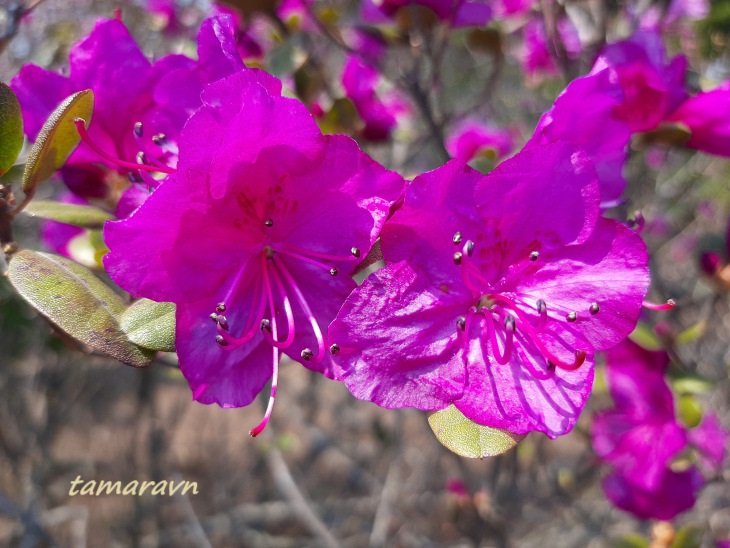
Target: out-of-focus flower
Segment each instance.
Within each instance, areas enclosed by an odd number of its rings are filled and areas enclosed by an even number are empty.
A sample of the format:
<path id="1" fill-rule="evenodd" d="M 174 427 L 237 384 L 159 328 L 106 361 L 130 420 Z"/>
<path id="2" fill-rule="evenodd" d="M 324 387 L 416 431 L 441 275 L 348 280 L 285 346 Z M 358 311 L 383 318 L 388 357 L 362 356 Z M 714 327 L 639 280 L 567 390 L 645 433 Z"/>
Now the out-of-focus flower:
<path id="1" fill-rule="evenodd" d="M 486 156 L 494 160 L 499 160 L 508 155 L 513 150 L 514 140 L 511 132 L 482 122 L 474 118 L 468 118 L 459 123 L 446 139 L 446 147 L 451 156 L 465 164 L 478 157 Z"/>
<path id="2" fill-rule="evenodd" d="M 371 0 L 361 0 L 360 19 L 366 23 L 375 24 L 387 22 L 398 13 L 398 11 L 410 5 L 416 5 L 428 8 L 435 14 L 438 19 L 449 24 L 454 27 L 484 26 L 492 19 L 492 6 L 485 0 L 385 0 L 378 2 Z"/>
<path id="3" fill-rule="evenodd" d="M 558 73 L 557 67 L 550 52 L 547 34 L 543 20 L 539 18 L 533 18 L 522 29 L 523 44 L 519 57 L 522 68 L 529 80 L 534 80 L 543 75 L 552 76 Z M 563 17 L 558 20 L 557 27 L 560 38 L 565 48 L 565 53 L 569 59 L 575 59 L 581 54 L 582 47 L 576 31 L 571 22 L 567 18 Z"/>
<path id="4" fill-rule="evenodd" d="M 208 86 L 202 94 L 202 107 L 192 116 L 181 133 L 179 166 L 132 216 L 123 221 L 106 224 L 105 239 L 110 251 L 103 262 L 112 279 L 135 296 L 177 303 L 177 349 L 181 368 L 197 401 L 229 407 L 248 405 L 273 375 L 271 403 L 275 395 L 280 350 L 311 369 L 332 377 L 331 352 L 323 330 L 334 318 L 346 296 L 356 285 L 350 276 L 375 241 L 391 205 L 401 194 L 405 181 L 368 158 L 348 136 L 323 136 L 305 106 L 296 100 L 281 97 L 281 81 L 257 69 L 247 69 Z M 263 422 L 253 433 L 258 433 L 269 418 L 271 406 Z"/>
<path id="5" fill-rule="evenodd" d="M 417 177 L 407 188 L 405 202 L 385 226 L 380 240 L 386 267 L 372 274 L 347 300 L 329 330 L 330 340 L 339 346 L 336 374 L 356 397 L 390 408 L 411 407 L 423 410 L 442 409 L 452 403 L 472 421 L 522 434 L 535 430 L 555 438 L 571 430 L 590 392 L 593 378 L 593 352 L 613 346 L 634 328 L 648 284 L 646 248 L 637 234 L 617 222 L 599 218 L 597 175 L 586 155 L 565 143 L 531 148 L 504 162 L 486 177 L 455 160 L 438 169 Z"/>
<path id="6" fill-rule="evenodd" d="M 397 126 L 399 119 L 408 114 L 411 110 L 404 97 L 395 90 L 391 90 L 381 98 L 377 91 L 381 78 L 377 69 L 365 62 L 358 55 L 349 55 L 345 62 L 342 77 L 342 83 L 346 97 L 351 100 L 358 114 L 365 124 L 361 132 L 361 138 L 372 141 L 383 141 L 389 139 L 393 131 Z"/>
<path id="7" fill-rule="evenodd" d="M 723 291 L 730 291 L 730 219 L 728 219 L 724 236 L 724 245 L 714 245 L 709 249 L 700 247 L 699 260 L 699 268 L 710 278 L 717 288 Z"/>
<path id="8" fill-rule="evenodd" d="M 693 506 L 698 492 L 704 483 L 702 476 L 696 468 L 691 467 L 682 471 L 674 471 L 670 466 L 673 459 L 690 444 L 696 448 L 701 463 L 711 472 L 717 472 L 724 458 L 727 435 L 713 415 L 707 415 L 700 426 L 688 431 L 676 421 L 672 392 L 664 378 L 669 359 L 665 352 L 653 352 L 644 349 L 627 339 L 606 353 L 606 367 L 609 389 L 614 401 L 614 407 L 595 416 L 591 432 L 594 449 L 600 458 L 614 467 L 612 473 L 603 480 L 603 488 L 609 499 L 617 506 L 641 518 L 670 519 Z"/>

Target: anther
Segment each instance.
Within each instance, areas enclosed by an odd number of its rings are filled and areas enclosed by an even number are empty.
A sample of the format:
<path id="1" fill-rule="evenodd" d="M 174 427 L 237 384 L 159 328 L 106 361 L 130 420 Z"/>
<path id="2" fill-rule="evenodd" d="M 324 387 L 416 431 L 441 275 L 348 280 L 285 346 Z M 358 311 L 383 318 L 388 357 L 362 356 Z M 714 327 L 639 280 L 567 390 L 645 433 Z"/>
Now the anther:
<path id="1" fill-rule="evenodd" d="M 542 299 L 539 299 L 536 304 L 537 311 L 541 314 L 545 313 L 547 310 L 547 306 L 546 302 Z"/>
<path id="2" fill-rule="evenodd" d="M 141 183 L 144 181 L 143 180 L 140 175 L 136 172 L 129 172 L 128 174 L 128 178 L 130 182 L 135 183 Z"/>
<path id="3" fill-rule="evenodd" d="M 589 310 L 591 315 L 596 315 L 600 311 L 600 307 L 598 303 L 597 302 L 593 302 L 590 306 Z"/>
<path id="4" fill-rule="evenodd" d="M 572 323 L 576 321 L 577 319 L 577 313 L 575 312 L 571 312 L 566 315 L 566 320 L 570 323 Z"/>
<path id="5" fill-rule="evenodd" d="M 135 136 L 139 138 L 143 137 L 143 124 L 140 122 L 136 122 L 134 125 L 133 131 Z"/>
<path id="6" fill-rule="evenodd" d="M 219 313 L 225 312 L 227 308 L 225 303 L 223 302 L 219 302 L 216 307 L 216 311 Z"/>
<path id="7" fill-rule="evenodd" d="M 330 351 L 332 355 L 335 355 L 340 352 L 340 347 L 339 345 L 335 343 L 330 346 Z"/>
<path id="8" fill-rule="evenodd" d="M 461 233 L 457 231 L 453 236 L 452 238 L 452 242 L 456 245 L 457 245 L 462 241 L 462 237 Z"/>
<path id="9" fill-rule="evenodd" d="M 537 251 L 532 251 L 530 254 L 529 258 L 531 259 L 529 260 L 534 262 L 534 261 L 538 260 L 539 256 L 539 252 Z"/>
<path id="10" fill-rule="evenodd" d="M 143 151 L 139 151 L 136 156 L 136 160 L 138 164 L 141 164 L 148 165 L 148 163 L 146 155 Z"/>
<path id="11" fill-rule="evenodd" d="M 273 219 L 267 219 L 264 221 L 264 225 L 269 228 L 273 227 L 274 223 Z"/>
<path id="12" fill-rule="evenodd" d="M 217 324 L 223 329 L 227 331 L 229 330 L 229 325 L 225 316 L 219 315 L 218 315 L 216 319 Z"/>
<path id="13" fill-rule="evenodd" d="M 315 356 L 314 355 L 313 351 L 309 348 L 305 348 L 305 349 L 301 351 L 301 356 L 305 361 L 309 361 L 311 357 Z"/>
<path id="14" fill-rule="evenodd" d="M 153 135 L 152 140 L 156 145 L 161 146 L 167 143 L 166 135 L 164 133 L 160 133 L 154 136 Z"/>
<path id="15" fill-rule="evenodd" d="M 333 268 L 329 271 L 332 276 L 336 276 L 338 274 L 338 270 L 337 268 Z"/>
<path id="16" fill-rule="evenodd" d="M 352 247 L 351 250 L 352 257 L 359 258 L 361 254 L 360 250 L 356 247 Z"/>
<path id="17" fill-rule="evenodd" d="M 218 323 L 218 316 L 215 312 L 210 314 L 210 318 L 214 323 Z"/>
<path id="18" fill-rule="evenodd" d="M 514 317 L 510 315 L 507 315 L 504 320 L 504 326 L 506 330 L 510 332 L 514 332 L 515 330 L 516 323 Z"/>
<path id="19" fill-rule="evenodd" d="M 460 252 L 456 252 L 453 256 L 453 260 L 456 266 L 457 265 L 461 265 L 463 256 L 464 255 Z"/>
<path id="20" fill-rule="evenodd" d="M 271 321 L 265 318 L 261 320 L 260 327 L 263 331 L 264 329 L 271 333 Z"/>
<path id="21" fill-rule="evenodd" d="M 473 241 L 469 240 L 465 243 L 464 248 L 464 252 L 470 257 L 472 256 L 474 248 L 475 245 Z"/>
<path id="22" fill-rule="evenodd" d="M 215 340 L 218 345 L 222 347 L 226 347 L 229 344 L 222 335 L 217 335 Z"/>
<path id="23" fill-rule="evenodd" d="M 465 330 L 466 318 L 463 316 L 459 316 L 456 321 L 456 324 L 457 328 L 463 331 Z"/>

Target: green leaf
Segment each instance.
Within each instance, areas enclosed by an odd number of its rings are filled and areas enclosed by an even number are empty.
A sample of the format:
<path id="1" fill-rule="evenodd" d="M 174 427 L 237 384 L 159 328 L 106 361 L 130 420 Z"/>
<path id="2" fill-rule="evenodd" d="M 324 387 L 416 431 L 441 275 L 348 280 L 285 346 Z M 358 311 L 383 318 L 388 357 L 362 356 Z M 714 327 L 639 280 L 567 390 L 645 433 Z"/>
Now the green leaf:
<path id="1" fill-rule="evenodd" d="M 22 148 L 23 142 L 23 123 L 21 109 L 18 100 L 11 88 L 4 83 L 0 83 L 0 176 L 7 172 L 13 165 L 19 154 Z"/>
<path id="2" fill-rule="evenodd" d="M 85 90 L 76 93 L 66 99 L 48 118 L 40 131 L 37 139 L 30 151 L 23 176 L 22 187 L 26 195 L 33 193 L 38 185 L 51 177 L 64 163 L 81 141 L 74 123 L 75 118 L 81 118 L 85 120 L 87 129 L 91 119 L 94 103 L 93 90 Z"/>
<path id="3" fill-rule="evenodd" d="M 122 298 L 84 267 L 61 256 L 24 250 L 16 254 L 10 262 L 8 273 L 10 281 L 23 298 L 64 332 L 92 348 L 127 364 L 140 368 L 151 363 L 154 352 L 137 346 L 129 341 L 119 325 L 118 318 L 127 308 Z"/>
<path id="4" fill-rule="evenodd" d="M 175 305 L 171 303 L 160 303 L 147 299 L 140 299 L 134 303 L 121 315 L 120 322 L 121 329 L 125 332 L 130 341 L 149 350 L 171 352 L 175 350 L 174 344 L 175 338 Z"/>
<path id="5" fill-rule="evenodd" d="M 633 332 L 629 336 L 630 340 L 647 350 L 654 351 L 663 350 L 663 344 L 651 327 L 647 324 L 639 322 Z"/>
<path id="6" fill-rule="evenodd" d="M 515 447 L 526 436 L 515 434 L 503 429 L 493 428 L 477 424 L 464 416 L 453 404 L 445 409 L 429 413 L 428 420 L 430 426 L 440 443 L 458 455 L 470 458 L 480 458 L 499 455 Z"/>
<path id="7" fill-rule="evenodd" d="M 62 203 L 54 201 L 39 201 L 32 202 L 26 207 L 24 211 L 32 216 L 86 228 L 102 228 L 104 222 L 115 218 L 113 215 L 97 207 L 83 205 Z"/>
<path id="8" fill-rule="evenodd" d="M 678 415 L 683 424 L 689 428 L 693 428 L 699 425 L 702 420 L 702 409 L 699 403 L 694 396 L 687 394 L 680 397 L 678 403 Z"/>
<path id="9" fill-rule="evenodd" d="M 702 337 L 706 331 L 707 327 L 707 323 L 704 321 L 700 321 L 679 333 L 675 339 L 677 344 L 688 344 L 696 341 Z"/>
<path id="10" fill-rule="evenodd" d="M 630 533 L 612 543 L 612 548 L 650 548 L 650 541 L 645 537 L 637 533 Z"/>
<path id="11" fill-rule="evenodd" d="M 703 533 L 701 528 L 693 525 L 688 525 L 681 528 L 677 532 L 671 545 L 671 548 L 698 548 L 701 546 Z"/>
<path id="12" fill-rule="evenodd" d="M 677 375 L 672 371 L 670 371 L 670 381 L 674 390 L 678 393 L 683 395 L 690 394 L 696 395 L 705 393 L 711 390 L 714 386 L 712 381 L 694 373 L 682 372 L 681 375 Z"/>

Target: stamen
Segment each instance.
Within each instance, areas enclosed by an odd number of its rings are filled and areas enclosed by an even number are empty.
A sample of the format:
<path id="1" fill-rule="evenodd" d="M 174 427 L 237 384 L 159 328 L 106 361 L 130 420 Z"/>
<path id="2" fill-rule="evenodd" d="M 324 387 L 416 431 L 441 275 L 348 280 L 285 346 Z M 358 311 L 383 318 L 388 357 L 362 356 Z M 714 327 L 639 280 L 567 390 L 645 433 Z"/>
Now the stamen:
<path id="1" fill-rule="evenodd" d="M 356 247 L 352 247 L 351 250 L 352 257 L 359 258 L 361 254 L 360 250 Z"/>
<path id="2" fill-rule="evenodd" d="M 462 252 L 457 252 L 453 254 L 453 258 L 454 264 L 458 266 L 462 264 L 463 255 Z"/>
<path id="3" fill-rule="evenodd" d="M 217 335 L 215 340 L 220 346 L 225 347 L 229 344 L 222 335 Z"/>
<path id="4" fill-rule="evenodd" d="M 215 313 L 211 313 L 209 317 L 215 323 L 219 322 L 218 321 L 218 314 L 214 312 Z"/>
<path id="5" fill-rule="evenodd" d="M 598 303 L 597 302 L 593 302 L 590 306 L 589 310 L 591 315 L 595 315 L 599 313 L 600 309 L 600 307 Z"/>
<path id="6" fill-rule="evenodd" d="M 660 304 L 652 303 L 648 301 L 643 301 L 642 306 L 650 310 L 659 311 L 666 311 L 671 310 L 676 307 L 676 302 L 672 299 L 670 299 L 665 302 L 667 303 Z"/>
<path id="7" fill-rule="evenodd" d="M 637 233 L 641 233 L 645 226 L 646 221 L 643 214 L 639 209 L 634 212 L 634 218 L 627 223 L 630 228 L 634 229 Z"/>
<path id="8" fill-rule="evenodd" d="M 135 164 L 113 157 L 104 151 L 91 141 L 85 126 L 85 121 L 80 118 L 76 118 L 74 123 L 81 139 L 86 145 L 102 158 L 119 166 L 134 170 L 139 170 L 172 174 L 176 172 L 173 168 L 161 166 L 152 167 L 139 164 Z"/>
<path id="9" fill-rule="evenodd" d="M 264 225 L 268 228 L 269 228 L 273 227 L 274 223 L 273 219 L 267 219 L 264 221 Z"/>
<path id="10" fill-rule="evenodd" d="M 335 343 L 330 346 L 330 351 L 332 355 L 335 355 L 339 353 L 340 351 L 340 347 L 339 345 Z"/>
<path id="11" fill-rule="evenodd" d="M 129 172 L 127 176 L 130 182 L 133 183 L 139 184 L 143 182 L 143 180 L 139 173 L 135 171 L 136 172 Z"/>
<path id="12" fill-rule="evenodd" d="M 572 323 L 576 321 L 577 319 L 577 313 L 575 312 L 569 312 L 566 316 L 566 320 L 570 323 Z"/>
<path id="13" fill-rule="evenodd" d="M 566 370 L 574 370 L 580 367 L 587 357 L 587 353 L 582 350 L 575 350 L 575 361 L 571 364 L 565 363 L 551 352 L 540 339 L 538 334 L 530 323 L 529 319 L 519 307 L 510 299 L 498 294 L 493 294 L 488 296 L 489 299 L 502 302 L 511 308 L 520 321 L 520 327 L 521 331 L 530 337 L 548 362 L 552 362 L 552 364 Z"/>
<path id="14" fill-rule="evenodd" d="M 317 355 L 309 359 L 314 363 L 319 363 L 325 357 L 325 344 L 321 329 L 315 317 L 312 312 L 304 295 L 283 261 L 277 261 L 275 256 L 273 262 L 276 267 L 278 267 L 286 280 L 295 293 L 298 301 L 309 321 L 318 343 L 318 351 Z"/>
<path id="15" fill-rule="evenodd" d="M 305 349 L 301 351 L 301 357 L 306 361 L 310 361 L 310 360 L 314 355 L 314 354 L 311 349 L 307 348 L 305 348 Z"/>
<path id="16" fill-rule="evenodd" d="M 515 323 L 513 317 L 508 315 L 505 318 L 505 337 L 503 354 L 500 353 L 496 332 L 496 327 L 490 310 L 485 311 L 487 312 L 483 312 L 487 322 L 487 328 L 489 332 L 490 341 L 492 349 L 492 354 L 499 365 L 505 365 L 510 362 L 513 347 L 514 327 Z"/>
<path id="17" fill-rule="evenodd" d="M 471 257 L 473 253 L 474 247 L 475 245 L 473 241 L 469 240 L 464 244 L 463 251 L 468 257 Z"/>
<path id="18" fill-rule="evenodd" d="M 331 267 L 331 265 L 326 264 L 297 253 L 290 251 L 286 249 L 278 249 L 278 246 L 271 248 L 275 250 L 279 253 L 290 256 L 297 259 L 301 260 L 312 265 L 329 271 L 332 276 L 336 276 L 338 272 L 336 268 Z M 335 270 L 334 275 L 331 271 Z"/>
<path id="19" fill-rule="evenodd" d="M 150 165 L 146 155 L 144 151 L 139 151 L 136 156 L 136 160 L 138 164 Z"/>
<path id="20" fill-rule="evenodd" d="M 540 316 L 536 327 L 538 331 L 542 331 L 545 327 L 547 323 L 547 304 L 543 299 L 539 299 L 536 304 L 538 312 Z"/>
<path id="21" fill-rule="evenodd" d="M 226 308 L 226 304 L 223 302 L 219 302 L 216 307 L 216 311 L 219 313 L 225 312 L 227 307 Z"/>
<path id="22" fill-rule="evenodd" d="M 165 134 L 164 133 L 160 133 L 158 134 L 153 136 L 152 139 L 153 143 L 161 147 L 167 144 L 167 139 Z"/>
<path id="23" fill-rule="evenodd" d="M 271 332 L 271 322 L 272 321 L 267 318 L 263 318 L 260 323 L 260 327 L 262 331 L 264 330 L 270 332 Z"/>
<path id="24" fill-rule="evenodd" d="M 336 276 L 338 273 L 339 272 L 338 269 L 333 267 L 333 268 L 330 269 L 330 273 L 332 276 Z"/>
<path id="25" fill-rule="evenodd" d="M 461 233 L 457 231 L 453 236 L 452 238 L 452 242 L 456 245 L 458 245 L 462 240 L 462 235 Z"/>
<path id="26" fill-rule="evenodd" d="M 228 331 L 229 329 L 229 325 L 226 317 L 221 315 L 217 315 L 216 322 L 223 330 Z"/>
<path id="27" fill-rule="evenodd" d="M 287 338 L 283 341 L 278 340 L 274 328 L 276 311 L 273 294 L 273 288 L 270 282 L 269 268 L 265 259 L 263 262 L 263 273 L 264 285 L 268 298 L 270 311 L 272 318 L 271 322 L 272 328 L 271 335 L 267 331 L 263 331 L 264 337 L 269 343 L 276 347 L 283 349 L 288 348 L 292 343 L 294 339 L 295 333 L 294 319 L 290 301 L 277 270 L 272 268 L 272 276 L 282 299 L 288 326 Z"/>
<path id="28" fill-rule="evenodd" d="M 143 126 L 142 122 L 136 122 L 133 128 L 133 132 L 136 138 L 141 138 L 143 137 Z"/>
<path id="29" fill-rule="evenodd" d="M 459 316 L 456 321 L 456 327 L 462 331 L 464 331 L 466 322 L 466 318 L 463 316 Z"/>
<path id="30" fill-rule="evenodd" d="M 218 337 L 222 337 L 227 343 L 224 347 L 228 346 L 229 351 L 237 348 L 251 340 L 257 333 L 259 329 L 264 329 L 264 323 L 269 321 L 262 318 L 265 310 L 266 298 L 262 286 L 264 282 L 257 281 L 253 294 L 259 296 L 258 301 L 252 302 L 252 306 L 241 336 L 236 337 L 227 332 L 228 324 L 226 318 L 216 313 L 211 314 L 211 318 L 215 317 L 215 321 L 218 328 Z M 226 311 L 226 305 L 222 302 L 216 306 L 216 311 Z M 236 282 L 228 292 L 231 296 Z M 220 317 L 226 322 L 223 326 L 220 322 Z"/>
<path id="31" fill-rule="evenodd" d="M 532 251 L 530 254 L 529 259 L 530 257 L 530 261 L 534 262 L 534 261 L 538 260 L 539 256 L 540 255 L 538 251 Z"/>
<path id="32" fill-rule="evenodd" d="M 262 420 L 255 428 L 251 429 L 249 433 L 251 437 L 256 437 L 265 429 L 267 425 L 272 413 L 276 395 L 278 382 L 279 358 L 279 350 L 274 345 L 273 350 L 273 365 L 272 380 L 270 396 L 266 411 Z M 276 329 L 274 323 L 274 337 L 276 337 Z"/>
<path id="33" fill-rule="evenodd" d="M 307 250 L 281 242 L 272 245 L 272 248 L 276 251 L 280 252 L 289 251 L 297 254 L 300 256 L 305 256 L 322 259 L 330 261 L 353 261 L 354 259 L 353 255 L 342 256 L 330 254 Z"/>

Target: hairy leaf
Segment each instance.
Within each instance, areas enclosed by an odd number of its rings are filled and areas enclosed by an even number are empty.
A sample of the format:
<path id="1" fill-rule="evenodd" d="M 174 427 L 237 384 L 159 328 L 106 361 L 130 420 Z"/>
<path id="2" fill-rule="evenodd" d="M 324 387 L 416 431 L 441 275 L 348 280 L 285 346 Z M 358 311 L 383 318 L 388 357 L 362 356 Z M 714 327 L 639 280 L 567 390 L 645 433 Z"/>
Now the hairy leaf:
<path id="1" fill-rule="evenodd" d="M 175 336 L 175 305 L 171 303 L 160 303 L 147 299 L 140 299 L 131 305 L 121 316 L 120 322 L 121 328 L 126 334 L 130 341 L 140 346 L 151 350 L 171 352 L 175 350 L 174 344 Z"/>
<path id="2" fill-rule="evenodd" d="M 101 228 L 106 220 L 114 219 L 113 215 L 99 208 L 92 206 L 73 204 L 67 204 L 54 201 L 39 201 L 32 202 L 25 208 L 25 212 L 32 216 L 77 226 L 84 228 Z"/>
<path id="3" fill-rule="evenodd" d="M 6 173 L 13 165 L 22 148 L 23 142 L 23 123 L 21 109 L 17 98 L 12 90 L 5 83 L 0 83 L 0 176 Z"/>

